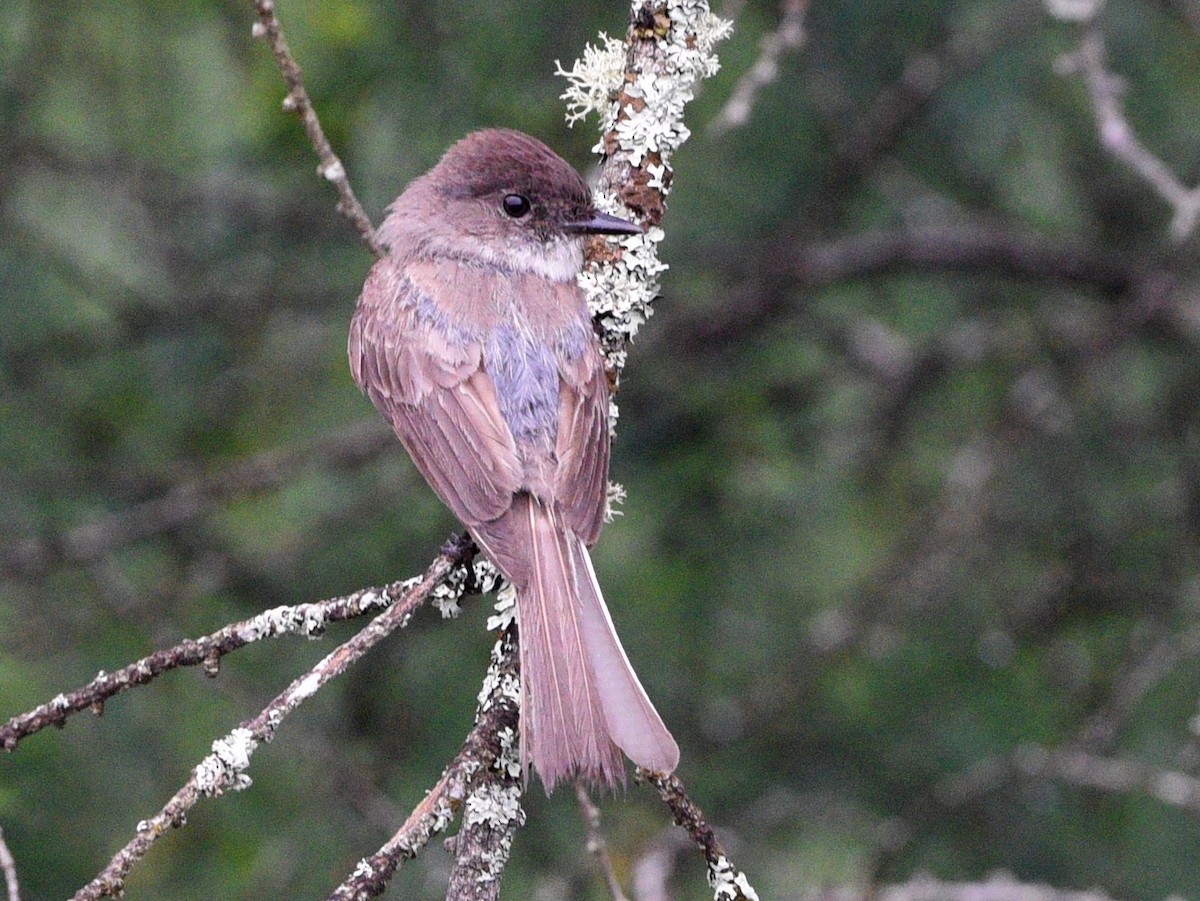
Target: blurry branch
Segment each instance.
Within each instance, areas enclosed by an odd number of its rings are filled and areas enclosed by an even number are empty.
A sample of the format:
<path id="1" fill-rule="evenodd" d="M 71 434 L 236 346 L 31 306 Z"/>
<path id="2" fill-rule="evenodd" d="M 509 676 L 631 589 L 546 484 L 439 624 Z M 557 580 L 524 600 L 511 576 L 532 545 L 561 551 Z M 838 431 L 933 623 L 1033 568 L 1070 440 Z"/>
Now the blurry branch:
<path id="1" fill-rule="evenodd" d="M 1119 731 L 1140 702 L 1185 660 L 1200 655 L 1200 626 L 1167 635 L 1145 648 L 1138 644 L 1115 676 L 1109 698 L 1085 720 L 1076 739 L 1058 750 L 1035 745 L 1022 746 L 1009 754 L 986 758 L 964 771 L 944 780 L 935 790 L 942 802 L 955 807 L 970 802 L 1017 778 L 1050 778 L 1080 787 L 1122 794 L 1139 792 L 1200 817 L 1200 781 L 1195 776 L 1138 762 L 1113 758 L 1107 754 Z M 1196 742 L 1196 726 L 1190 723 L 1190 745 Z"/>
<path id="2" fill-rule="evenodd" d="M 517 646 L 510 631 L 504 634 L 493 651 L 474 725 L 456 756 L 435 785 L 391 839 L 374 854 L 360 861 L 353 874 L 329 896 L 329 901 L 366 901 L 383 893 L 389 880 L 403 861 L 414 858 L 433 836 L 447 828 L 453 815 L 466 803 L 468 807 L 468 818 L 481 821 L 486 806 L 471 800 L 480 796 L 479 786 L 501 784 L 518 798 L 520 790 L 518 753 L 515 746 L 519 707 L 519 686 Z M 467 836 L 483 827 L 476 823 L 465 827 L 454 844 L 461 857 L 472 847 Z M 516 826 L 515 816 L 511 821 L 512 829 Z"/>
<path id="3" fill-rule="evenodd" d="M 230 499 L 275 488 L 287 482 L 301 466 L 322 465 L 334 468 L 356 468 L 394 443 L 389 431 L 374 421 L 334 431 L 314 441 L 283 449 L 275 448 L 233 464 L 223 470 L 176 485 L 161 497 L 141 502 L 51 538 L 25 539 L 0 548 L 0 572 L 6 577 L 39 577 L 57 564 L 91 564 L 102 560 L 123 546 L 181 527 L 211 512 L 216 505 Z"/>
<path id="4" fill-rule="evenodd" d="M 634 897 L 639 901 L 671 901 L 673 895 L 670 888 L 671 879 L 675 869 L 677 857 L 688 848 L 687 839 L 680 833 L 673 830 L 661 835 L 636 861 L 633 868 L 632 882 Z"/>
<path id="5" fill-rule="evenodd" d="M 929 877 L 918 876 L 908 883 L 872 887 L 868 890 L 852 889 L 823 889 L 800 896 L 806 901 L 1116 901 L 1112 896 L 1096 891 L 1075 891 L 1055 888 L 1047 885 L 1020 882 L 1007 873 L 999 873 L 982 882 L 942 882 Z"/>
<path id="6" fill-rule="evenodd" d="M 15 861 L 4 838 L 3 830 L 0 828 L 0 870 L 4 875 L 8 901 L 20 901 L 20 894 Z"/>
<path id="7" fill-rule="evenodd" d="M 1124 114 L 1123 98 L 1126 88 L 1122 79 L 1107 69 L 1103 36 L 1095 26 L 1087 28 L 1077 51 L 1059 58 L 1056 67 L 1061 74 L 1081 74 L 1086 83 L 1101 144 L 1114 157 L 1132 170 L 1172 207 L 1174 216 L 1170 227 L 1172 238 L 1182 242 L 1194 232 L 1200 213 L 1200 187 L 1190 189 L 1184 186 L 1166 164 L 1157 157 L 1142 143 Z"/>
<path id="8" fill-rule="evenodd" d="M 1025 745 L 1006 755 L 985 759 L 966 771 L 944 781 L 936 791 L 943 803 L 956 806 L 972 801 L 1014 778 L 1051 779 L 1081 788 L 1116 794 L 1144 794 L 1160 802 L 1183 810 L 1194 817 L 1200 817 L 1200 779 L 1184 772 L 1164 769 L 1140 762 L 1101 755 L 1078 749 L 1051 749 L 1037 745 Z"/>
<path id="9" fill-rule="evenodd" d="M 383 612 L 363 630 L 329 654 L 306 674 L 294 681 L 256 716 L 213 744 L 213 752 L 196 766 L 188 780 L 158 813 L 138 825 L 137 833 L 94 880 L 76 894 L 72 901 L 94 901 L 99 898 L 120 896 L 124 889 L 124 878 L 155 842 L 169 830 L 184 825 L 188 813 L 202 797 L 218 797 L 228 790 L 242 790 L 251 784 L 245 773 L 254 752 L 262 743 L 271 741 L 283 720 L 303 702 L 314 695 L 324 684 L 344 672 L 376 644 L 396 630 L 405 627 L 413 614 L 439 585 L 458 567 L 466 563 L 474 551 L 470 541 L 460 538 L 450 542 L 417 583 L 395 604 Z"/>
<path id="10" fill-rule="evenodd" d="M 581 780 L 576 785 L 576 796 L 588 830 L 587 849 L 595 858 L 613 901 L 628 901 L 619 882 L 613 865 L 607 851 L 607 846 L 601 827 L 601 813 Z"/>
<path id="11" fill-rule="evenodd" d="M 745 875 L 734 866 L 709 825 L 705 821 L 702 813 L 686 793 L 682 784 L 677 776 L 652 772 L 639 768 L 638 776 L 652 784 L 658 791 L 660 796 L 672 812 L 676 824 L 684 828 L 691 840 L 702 852 L 708 867 L 708 880 L 714 891 L 714 897 L 720 901 L 758 901 L 758 896 Z"/>
<path id="12" fill-rule="evenodd" d="M 743 126 L 750 120 L 759 92 L 778 79 L 780 58 L 788 51 L 797 50 L 803 46 L 806 36 L 804 28 L 804 18 L 808 5 L 808 0 L 782 0 L 780 22 L 777 28 L 763 37 L 760 42 L 759 56 L 749 70 L 740 78 L 727 102 L 710 124 L 709 131 L 711 135 L 719 135 Z"/>
<path id="13" fill-rule="evenodd" d="M 1050 243 L 1044 236 L 1012 230 L 1003 226 L 965 223 L 951 226 L 915 228 L 884 228 L 823 242 L 807 241 L 778 246 L 766 270 L 756 265 L 758 259 L 743 253 L 729 259 L 727 269 L 735 281 L 731 291 L 737 299 L 688 318 L 680 327 L 690 333 L 683 341 L 724 344 L 769 326 L 783 317 L 804 313 L 806 306 L 795 294 L 796 290 L 816 291 L 846 282 L 909 272 L 989 273 L 1001 278 L 1078 286 L 1110 297 L 1143 299 L 1151 306 L 1174 290 L 1176 277 L 1115 253 L 1104 253 L 1084 247 Z M 682 340 L 677 332 L 671 340 Z"/>
<path id="14" fill-rule="evenodd" d="M 0 727 L 0 748 L 12 752 L 22 739 L 50 725 L 62 726 L 70 715 L 89 709 L 100 715 L 107 699 L 135 686 L 145 684 L 167 671 L 188 666 L 202 665 L 207 675 L 217 676 L 221 657 L 254 642 L 286 635 L 320 636 L 328 625 L 394 606 L 421 602 L 449 576 L 451 563 L 467 560 L 471 545 L 462 538 L 451 539 L 424 577 L 375 588 L 362 589 L 351 594 L 323 601 L 275 608 L 201 638 L 188 640 L 150 655 L 113 673 L 101 673 L 92 682 L 11 719 Z M 464 577 L 454 581 L 454 590 L 462 590 Z M 423 593 L 416 600 L 411 593 L 419 588 Z"/>
<path id="15" fill-rule="evenodd" d="M 937 94 L 956 81 L 978 70 L 992 60 L 999 51 L 1020 41 L 1030 34 L 1039 20 L 1040 6 L 1035 0 L 1019 0 L 1013 3 L 995 4 L 992 20 L 949 35 L 940 46 L 910 58 L 897 81 L 876 92 L 869 107 L 862 113 L 838 111 L 834 127 L 846 120 L 850 126 L 835 135 L 835 149 L 825 170 L 828 174 L 815 190 L 808 191 L 809 185 L 801 183 L 796 185 L 796 191 L 807 191 L 792 198 L 800 221 L 806 223 L 815 216 L 822 222 L 833 221 L 829 211 L 841 208 L 850 194 L 847 188 L 895 147 Z"/>
<path id="16" fill-rule="evenodd" d="M 1147 649 L 1135 653 L 1129 663 L 1121 668 L 1113 679 L 1113 688 L 1107 701 L 1090 715 L 1080 730 L 1078 742 L 1079 746 L 1095 750 L 1107 750 L 1115 740 L 1119 731 L 1147 695 L 1164 679 L 1171 675 L 1183 661 L 1200 655 L 1200 626 L 1195 626 L 1182 632 L 1167 634 Z"/>
<path id="17" fill-rule="evenodd" d="M 339 195 L 337 210 L 351 222 L 359 233 L 364 243 L 377 259 L 385 256 L 385 252 L 376 239 L 372 225 L 352 190 L 343 164 L 334 152 L 320 124 L 304 85 L 301 71 L 285 40 L 280 22 L 276 16 L 274 0 L 256 0 L 255 4 L 258 20 L 253 29 L 254 37 L 267 39 L 278 67 L 288 86 L 289 92 L 283 103 L 284 110 L 298 115 L 320 161 L 317 172 L 334 185 Z"/>
<path id="18" fill-rule="evenodd" d="M 1036 282 L 1080 284 L 1110 295 L 1123 296 L 1137 287 L 1146 274 L 1134 264 L 1110 253 L 1100 253 L 1089 248 L 1064 246 L 1035 234 L 1024 234 L 1001 227 L 963 223 L 959 225 L 940 227 L 881 229 L 822 243 L 799 246 L 785 270 L 800 285 L 813 288 L 904 270 L 939 270 L 965 273 L 992 272 Z"/>

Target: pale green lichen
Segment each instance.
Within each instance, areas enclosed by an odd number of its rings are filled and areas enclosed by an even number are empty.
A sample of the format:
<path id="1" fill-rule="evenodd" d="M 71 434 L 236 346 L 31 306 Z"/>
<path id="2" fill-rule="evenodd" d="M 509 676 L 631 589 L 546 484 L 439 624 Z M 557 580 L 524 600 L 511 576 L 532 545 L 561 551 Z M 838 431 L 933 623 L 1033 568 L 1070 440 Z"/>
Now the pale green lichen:
<path id="1" fill-rule="evenodd" d="M 668 0 L 659 12 L 669 25 L 657 39 L 658 63 L 627 73 L 625 45 L 601 33 L 599 46 L 589 46 L 569 70 L 557 64 L 557 73 L 567 78 L 568 86 L 562 97 L 567 101 L 569 125 L 592 112 L 600 114 L 601 139 L 594 150 L 624 155 L 634 167 L 646 164 L 650 187 L 666 195 L 669 189 L 672 153 L 691 135 L 683 120 L 685 107 L 694 97 L 699 82 L 717 71 L 720 65 L 712 48 L 731 33 L 733 24 L 711 13 L 705 0 Z M 658 258 L 657 247 L 664 237 L 662 230 L 653 226 L 645 234 L 619 238 L 622 251 L 620 259 L 590 262 L 578 279 L 604 335 L 602 342 L 605 355 L 618 373 L 626 360 L 625 347 L 652 312 L 651 303 L 658 294 L 661 274 L 669 267 Z M 602 186 L 594 192 L 598 209 L 619 215 L 629 215 L 614 193 Z M 614 403 L 610 411 L 610 425 L 616 425 L 617 410 Z M 635 13 L 643 1 L 635 0 Z"/>
<path id="2" fill-rule="evenodd" d="M 586 45 L 582 58 L 575 61 L 570 70 L 563 69 L 560 60 L 555 60 L 556 74 L 567 78 L 570 86 L 560 98 L 567 101 L 567 123 L 569 128 L 592 112 L 604 112 L 612 101 L 612 93 L 622 82 L 625 63 L 625 49 L 622 41 L 610 37 L 602 31 L 599 35 L 600 46 Z"/>
<path id="3" fill-rule="evenodd" d="M 197 791 L 206 796 L 219 796 L 225 789 L 242 790 L 252 785 L 251 779 L 243 772 L 249 767 L 250 759 L 259 743 L 249 729 L 236 728 L 225 737 L 212 742 L 212 752 L 195 767 L 194 775 Z"/>

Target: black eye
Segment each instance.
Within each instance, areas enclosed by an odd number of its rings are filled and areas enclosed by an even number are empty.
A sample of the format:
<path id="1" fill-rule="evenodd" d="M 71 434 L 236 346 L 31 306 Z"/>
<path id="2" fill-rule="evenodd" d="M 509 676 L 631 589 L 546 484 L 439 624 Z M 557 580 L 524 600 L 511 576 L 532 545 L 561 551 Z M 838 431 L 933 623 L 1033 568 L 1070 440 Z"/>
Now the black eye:
<path id="1" fill-rule="evenodd" d="M 521 218 L 529 212 L 530 208 L 530 202 L 527 197 L 519 194 L 508 194 L 503 198 L 502 205 L 503 211 L 509 216 L 513 218 Z"/>

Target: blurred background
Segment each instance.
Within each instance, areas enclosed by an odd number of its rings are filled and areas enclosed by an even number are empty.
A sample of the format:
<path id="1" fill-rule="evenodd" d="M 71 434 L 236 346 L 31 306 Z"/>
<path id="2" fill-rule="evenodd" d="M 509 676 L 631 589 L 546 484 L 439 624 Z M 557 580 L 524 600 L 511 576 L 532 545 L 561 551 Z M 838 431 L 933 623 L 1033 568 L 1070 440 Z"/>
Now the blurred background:
<path id="1" fill-rule="evenodd" d="M 1200 176 L 1200 1 L 1111 0 L 1091 22 L 1067 23 L 1034 0 L 746 0 L 717 10 L 737 20 L 722 66 L 693 106 L 666 219 L 664 296 L 629 354 L 612 473 L 629 497 L 597 548 L 597 569 L 629 654 L 684 750 L 680 775 L 764 898 L 844 897 L 925 877 L 958 883 L 1011 878 L 1132 901 L 1200 895 L 1200 746 L 1195 735 L 1200 665 L 1200 307 L 1197 238 L 1162 193 L 1101 144 L 1078 48 L 1099 43 L 1140 145 L 1185 186 Z M 348 376 L 344 336 L 370 257 L 342 218 L 297 122 L 280 110 L 285 88 L 245 2 L 166 0 L 94 4 L 5 0 L 0 10 L 0 719 L 154 651 L 273 606 L 324 598 L 419 573 L 455 525 Z M 490 645 L 490 598 L 468 600 L 457 622 L 428 611 L 292 716 L 253 760 L 251 790 L 202 804 L 131 875 L 130 899 L 321 898 L 387 838 L 435 780 L 468 729 Z M 543 138 L 583 170 L 592 164 L 595 124 L 565 128 L 555 59 L 569 66 L 598 31 L 624 33 L 624 2 L 280 0 L 280 16 L 322 120 L 372 218 L 455 139 L 482 125 L 514 126 Z M 218 680 L 175 671 L 0 756 L 0 820 L 28 898 L 66 897 L 89 880 L 222 736 L 359 627 L 349 623 L 317 642 L 285 638 L 226 657 Z M 711 898 L 697 853 L 682 847 L 653 792 L 637 785 L 602 805 L 616 870 L 638 900 Z M 533 787 L 504 888 L 507 898 L 603 898 L 574 797 Z M 438 842 L 398 875 L 388 897 L 442 898 L 449 859 Z"/>

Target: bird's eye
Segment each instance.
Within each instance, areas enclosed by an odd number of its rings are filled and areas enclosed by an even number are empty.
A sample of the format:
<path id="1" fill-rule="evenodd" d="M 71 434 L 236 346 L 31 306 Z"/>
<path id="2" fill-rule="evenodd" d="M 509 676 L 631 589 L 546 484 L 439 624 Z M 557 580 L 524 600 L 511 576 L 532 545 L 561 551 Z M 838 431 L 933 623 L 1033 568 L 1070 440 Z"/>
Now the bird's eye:
<path id="1" fill-rule="evenodd" d="M 503 199 L 502 204 L 503 211 L 509 216 L 513 218 L 520 218 L 528 213 L 531 207 L 529 199 L 521 194 L 507 194 Z"/>

